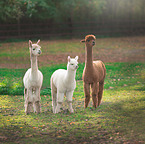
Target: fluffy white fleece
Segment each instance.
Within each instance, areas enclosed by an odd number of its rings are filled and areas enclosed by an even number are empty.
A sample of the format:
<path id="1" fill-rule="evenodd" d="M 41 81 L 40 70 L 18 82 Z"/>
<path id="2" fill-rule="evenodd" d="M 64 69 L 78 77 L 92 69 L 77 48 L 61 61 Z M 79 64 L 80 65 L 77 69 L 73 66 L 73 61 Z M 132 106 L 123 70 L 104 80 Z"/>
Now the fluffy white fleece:
<path id="1" fill-rule="evenodd" d="M 35 44 L 31 44 L 33 43 L 29 40 L 30 57 L 31 63 L 31 68 L 28 69 L 25 74 L 23 79 L 24 87 L 24 91 L 25 107 L 25 113 L 28 114 L 32 111 L 32 107 L 34 107 L 34 112 L 40 113 L 40 91 L 42 84 L 43 80 L 43 76 L 41 72 L 38 69 L 37 60 L 37 56 L 41 54 L 41 47 L 37 44 L 41 41 L 39 39 L 38 42 Z"/>
<path id="2" fill-rule="evenodd" d="M 72 101 L 73 93 L 76 87 L 76 81 L 75 79 L 76 71 L 78 67 L 78 56 L 77 56 L 74 58 L 70 58 L 70 56 L 68 56 L 68 59 L 67 70 L 61 69 L 57 70 L 52 74 L 51 79 L 51 89 L 52 99 L 53 113 L 57 113 L 61 111 L 60 110 L 64 97 L 64 95 L 66 95 L 66 99 L 69 107 L 69 110 L 72 114 L 74 111 L 72 107 Z"/>

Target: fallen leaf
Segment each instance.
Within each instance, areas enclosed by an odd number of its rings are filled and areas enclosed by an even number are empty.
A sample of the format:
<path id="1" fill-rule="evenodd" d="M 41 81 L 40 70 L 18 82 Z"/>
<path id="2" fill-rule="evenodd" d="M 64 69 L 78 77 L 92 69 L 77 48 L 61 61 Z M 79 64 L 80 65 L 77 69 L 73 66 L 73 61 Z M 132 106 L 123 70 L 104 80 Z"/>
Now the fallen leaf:
<path id="1" fill-rule="evenodd" d="M 6 140 L 8 138 L 5 136 L 0 136 L 0 139 Z"/>
<path id="2" fill-rule="evenodd" d="M 113 89 L 115 87 L 111 87 L 110 85 L 109 89 Z"/>

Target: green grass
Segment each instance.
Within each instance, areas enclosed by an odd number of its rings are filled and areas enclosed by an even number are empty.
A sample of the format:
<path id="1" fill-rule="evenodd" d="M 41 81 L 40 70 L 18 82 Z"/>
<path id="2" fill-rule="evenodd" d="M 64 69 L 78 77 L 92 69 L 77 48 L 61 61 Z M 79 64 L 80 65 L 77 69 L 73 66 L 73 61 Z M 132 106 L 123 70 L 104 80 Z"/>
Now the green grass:
<path id="1" fill-rule="evenodd" d="M 0 44 L 1 51 L 0 58 L 0 65 L 8 68 L 1 68 L 0 71 L 0 143 L 13 144 L 19 143 L 24 144 L 44 143 L 61 144 L 69 143 L 94 144 L 115 144 L 124 144 L 145 143 L 144 131 L 145 127 L 144 123 L 145 119 L 145 63 L 137 62 L 135 61 L 142 61 L 144 58 L 144 37 L 127 37 L 125 38 L 112 38 L 96 39 L 96 45 L 93 50 L 94 56 L 96 60 L 99 55 L 101 59 L 114 61 L 111 63 L 105 63 L 107 71 L 105 82 L 103 98 L 101 106 L 96 109 L 92 108 L 92 100 L 91 100 L 87 109 L 84 109 L 84 100 L 83 83 L 81 79 L 84 66 L 84 45 L 81 44 L 78 39 L 74 40 L 59 40 L 41 41 L 42 54 L 39 58 L 39 69 L 42 71 L 44 78 L 41 94 L 41 107 L 42 111 L 39 115 L 32 113 L 29 115 L 25 115 L 24 110 L 23 85 L 22 79 L 27 69 L 23 67 L 29 67 L 30 62 L 29 58 L 28 41 L 4 43 Z M 68 55 L 74 56 L 79 55 L 79 67 L 76 74 L 77 86 L 74 93 L 73 102 L 74 114 L 70 114 L 67 109 L 68 109 L 66 101 L 64 100 L 62 113 L 54 114 L 52 112 L 50 89 L 50 78 L 52 73 L 57 69 L 66 69 L 66 63 Z M 127 57 L 128 62 L 124 63 L 118 61 L 125 59 L 125 62 Z M 16 66 L 22 69 L 15 69 Z M 132 64 L 129 60 L 134 61 Z"/>
<path id="2" fill-rule="evenodd" d="M 83 83 L 80 79 L 83 71 L 84 64 L 80 64 L 77 73 L 77 86 L 75 90 L 73 100 L 74 114 L 70 114 L 67 110 L 67 104 L 65 100 L 62 108 L 64 108 L 62 112 L 58 114 L 52 114 L 51 99 L 50 93 L 45 94 L 41 96 L 41 105 L 42 113 L 38 115 L 32 113 L 29 115 L 25 115 L 24 110 L 24 100 L 22 95 L 20 96 L 0 95 L 0 108 L 1 112 L 0 115 L 1 119 L 0 128 L 1 141 L 8 144 L 15 143 L 74 143 L 141 143 L 145 142 L 144 134 L 145 124 L 145 87 L 144 83 L 145 75 L 145 63 L 106 63 L 107 73 L 105 84 L 105 88 L 104 92 L 103 99 L 101 106 L 96 109 L 92 108 L 92 100 L 87 109 L 84 109 L 84 100 Z M 14 78 L 16 84 L 16 80 L 20 82 L 25 70 L 21 69 L 15 70 L 2 69 L 1 74 L 1 80 L 3 76 L 10 78 L 10 74 Z M 41 70 L 48 79 L 44 78 L 44 89 L 41 91 L 46 90 L 45 87 L 49 87 L 49 81 L 51 74 L 55 69 L 60 68 L 66 68 L 65 64 L 62 64 L 55 67 L 41 68 Z"/>
<path id="3" fill-rule="evenodd" d="M 112 88 L 110 89 L 116 88 L 119 86 L 125 86 L 134 84 L 140 81 L 141 80 L 137 78 L 141 76 L 142 76 L 142 81 L 144 78 L 144 72 L 145 64 L 143 63 L 106 63 L 107 75 L 106 74 L 105 85 L 105 89 L 107 89 Z M 23 95 L 23 84 L 22 80 L 24 75 L 26 71 L 26 69 L 1 69 L 0 74 L 0 94 L 19 95 Z M 66 69 L 66 64 L 62 64 L 58 65 L 54 65 L 47 67 L 41 67 L 40 70 L 42 71 L 44 78 L 41 93 L 43 95 L 49 94 L 50 96 L 50 78 L 53 72 L 58 69 Z M 79 68 L 78 68 L 76 76 L 76 80 L 81 80 L 82 78 L 82 74 L 84 66 L 84 63 L 80 64 L 79 63 Z M 137 77 L 135 80 L 135 76 L 137 76 Z"/>

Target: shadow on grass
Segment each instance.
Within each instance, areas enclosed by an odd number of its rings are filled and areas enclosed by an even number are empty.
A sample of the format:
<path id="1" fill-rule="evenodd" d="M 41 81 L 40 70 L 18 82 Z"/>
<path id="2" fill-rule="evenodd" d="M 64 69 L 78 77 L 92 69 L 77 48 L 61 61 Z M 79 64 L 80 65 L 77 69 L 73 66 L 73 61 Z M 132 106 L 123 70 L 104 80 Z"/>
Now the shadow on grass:
<path id="1" fill-rule="evenodd" d="M 0 123 L 4 125 L 0 127 L 2 133 L 0 138 L 1 142 L 6 143 L 63 143 L 97 143 L 121 143 L 128 142 L 133 143 L 145 140 L 143 137 L 145 127 L 144 123 L 145 119 L 144 114 L 145 116 L 145 107 L 144 103 L 145 101 L 145 97 L 134 97 L 127 100 L 127 99 L 115 102 L 103 102 L 99 108 L 95 109 L 89 106 L 86 110 L 83 107 L 79 108 L 75 104 L 76 109 L 75 113 L 71 114 L 68 112 L 64 113 L 60 113 L 55 115 L 52 113 L 50 103 L 51 103 L 50 98 L 43 97 L 42 100 L 43 110 L 41 114 L 37 115 L 33 113 L 27 116 L 23 112 L 19 113 L 19 109 L 15 109 L 15 111 L 9 109 L 13 109 L 13 107 L 7 108 L 3 108 L 2 113 L 3 121 Z M 45 108 L 48 110 L 44 110 L 46 104 L 50 104 Z M 20 110 L 24 108 L 19 106 Z M 45 102 L 49 100 L 49 103 Z"/>
<path id="2" fill-rule="evenodd" d="M 140 91 L 144 91 L 145 93 L 145 86 L 141 86 L 143 87 L 137 88 L 134 90 Z"/>

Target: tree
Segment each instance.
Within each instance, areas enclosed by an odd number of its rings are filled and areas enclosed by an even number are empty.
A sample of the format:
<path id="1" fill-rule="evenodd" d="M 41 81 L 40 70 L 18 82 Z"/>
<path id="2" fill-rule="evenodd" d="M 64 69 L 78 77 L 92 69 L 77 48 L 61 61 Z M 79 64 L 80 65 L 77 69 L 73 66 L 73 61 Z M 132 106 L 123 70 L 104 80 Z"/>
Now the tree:
<path id="1" fill-rule="evenodd" d="M 20 0 L 1 0 L 0 3 L 1 7 L 0 12 L 0 16 L 1 20 L 8 21 L 14 19 L 21 19 L 19 18 L 23 16 L 23 11 L 21 9 L 22 4 Z"/>
<path id="2" fill-rule="evenodd" d="M 1 8 L 0 11 L 0 19 L 4 21 L 9 21 L 16 20 L 20 19 L 19 20 L 24 17 L 27 18 L 33 18 L 44 19 L 52 17 L 54 13 L 55 9 L 55 7 L 53 5 L 52 0 L 1 0 L 0 3 Z"/>

